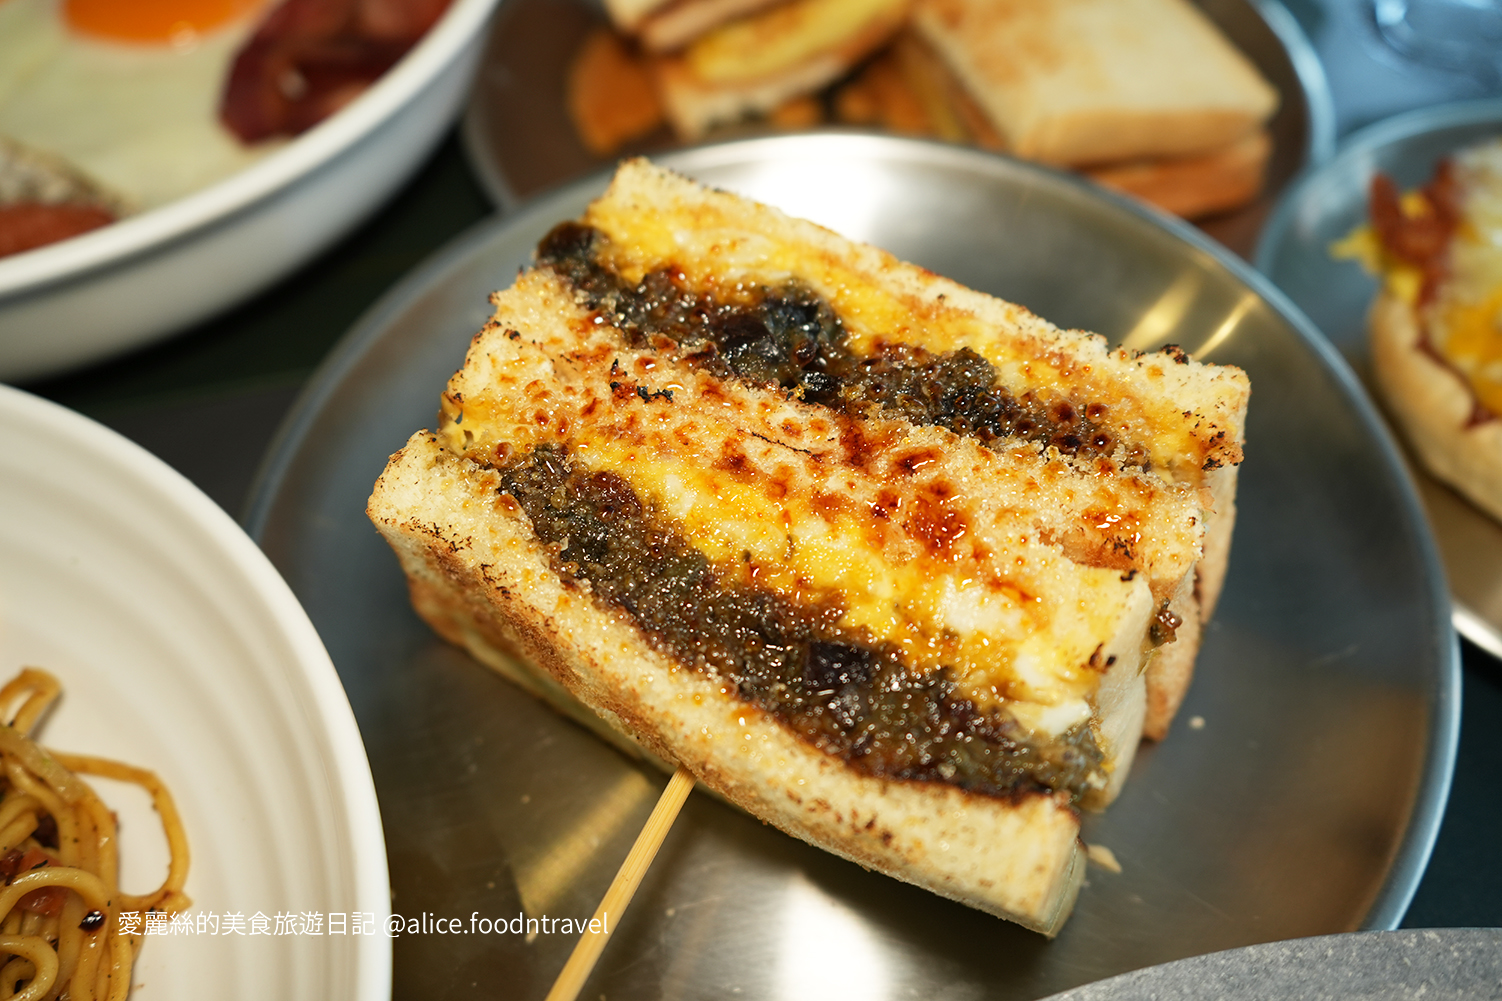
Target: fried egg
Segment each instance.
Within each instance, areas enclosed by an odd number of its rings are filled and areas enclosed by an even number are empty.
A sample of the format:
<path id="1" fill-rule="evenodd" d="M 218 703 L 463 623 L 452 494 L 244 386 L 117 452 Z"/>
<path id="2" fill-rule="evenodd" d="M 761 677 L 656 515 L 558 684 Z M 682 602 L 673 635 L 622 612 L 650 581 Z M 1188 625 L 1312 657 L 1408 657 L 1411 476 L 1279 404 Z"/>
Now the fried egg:
<path id="1" fill-rule="evenodd" d="M 170 202 L 235 172 L 269 153 L 278 143 L 246 147 L 219 122 L 218 105 L 230 65 L 270 2 L 265 0 L 0 0 L 0 135 L 61 157 L 112 191 L 132 210 L 145 210 Z"/>

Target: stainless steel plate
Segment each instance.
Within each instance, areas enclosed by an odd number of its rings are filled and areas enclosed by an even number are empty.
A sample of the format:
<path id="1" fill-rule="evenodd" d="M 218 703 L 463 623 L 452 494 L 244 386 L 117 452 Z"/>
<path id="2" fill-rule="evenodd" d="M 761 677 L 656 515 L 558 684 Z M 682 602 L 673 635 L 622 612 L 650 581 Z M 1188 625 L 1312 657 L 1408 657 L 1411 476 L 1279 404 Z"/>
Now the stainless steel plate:
<path id="1" fill-rule="evenodd" d="M 504 212 L 515 208 L 522 199 L 607 165 L 585 149 L 577 137 L 566 108 L 565 90 L 568 65 L 586 34 L 606 20 L 600 0 L 507 0 L 498 12 L 464 119 L 463 135 L 469 159 L 493 200 Z M 1270 126 L 1275 143 L 1265 193 L 1247 207 L 1204 220 L 1204 231 L 1242 255 L 1247 256 L 1280 191 L 1303 166 L 1328 159 L 1335 145 L 1335 114 L 1324 70 L 1302 29 L 1281 4 L 1264 0 L 1196 0 L 1200 7 L 1253 62 L 1282 95 L 1282 103 Z M 625 151 L 654 153 L 678 146 L 666 128 Z M 748 135 L 754 127 L 742 126 L 734 134 Z"/>
<path id="2" fill-rule="evenodd" d="M 586 989 L 587 998 L 1030 998 L 1166 960 L 1273 939 L 1395 925 L 1417 883 L 1441 817 L 1457 736 L 1458 666 L 1443 582 L 1418 507 L 1392 444 L 1347 370 L 1266 282 L 1194 231 L 1096 193 L 1074 178 L 972 151 L 893 138 L 816 135 L 753 140 L 675 153 L 664 161 L 716 185 L 752 194 L 1070 324 L 1144 347 L 1170 340 L 1249 370 L 1255 388 L 1231 574 L 1180 724 L 1163 745 L 1144 749 L 1123 795 L 1107 814 L 1086 818 L 1087 839 L 1113 848 L 1125 871 L 1092 870 L 1073 919 L 1054 942 L 822 853 L 703 795 L 691 798 Z M 664 781 L 435 639 L 411 612 L 396 562 L 360 512 L 387 455 L 434 418 L 439 391 L 487 314 L 486 293 L 509 282 L 549 226 L 580 211 L 606 180 L 595 175 L 468 235 L 397 288 L 348 336 L 297 408 L 266 465 L 249 526 L 310 611 L 339 667 L 366 740 L 383 808 L 397 912 L 457 917 L 586 916 L 597 903 Z M 508 984 L 514 997 L 541 997 L 573 946 L 570 935 L 406 936 L 395 943 L 398 994 L 443 998 Z"/>
<path id="3" fill-rule="evenodd" d="M 1370 1001 L 1375 998 L 1424 998 L 1428 1001 L 1474 1001 L 1502 999 L 1502 929 L 1437 929 L 1358 933 L 1260 945 L 1176 962 L 1120 976 L 1058 995 L 1048 1001 L 1199 1001 L 1208 997 L 1222 1001 Z"/>
<path id="4" fill-rule="evenodd" d="M 1367 220 L 1367 191 L 1374 172 L 1387 172 L 1405 189 L 1427 182 L 1437 160 L 1463 147 L 1502 134 L 1502 99 L 1444 106 L 1401 115 L 1354 134 L 1331 161 L 1303 178 L 1280 206 L 1259 243 L 1255 262 L 1316 324 L 1370 386 L 1366 313 L 1379 286 L 1356 262 L 1332 258 L 1329 246 Z M 1459 632 L 1496 656 L 1502 657 L 1502 526 L 1414 463 L 1413 468 L 1448 574 L 1455 602 L 1454 621 Z"/>

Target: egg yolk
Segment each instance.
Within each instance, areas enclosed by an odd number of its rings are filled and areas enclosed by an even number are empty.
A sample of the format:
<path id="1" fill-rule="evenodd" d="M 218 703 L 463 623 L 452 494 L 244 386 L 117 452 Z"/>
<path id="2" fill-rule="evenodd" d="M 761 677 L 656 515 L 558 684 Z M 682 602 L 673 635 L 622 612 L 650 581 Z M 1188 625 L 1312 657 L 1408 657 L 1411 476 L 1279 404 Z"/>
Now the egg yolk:
<path id="1" fill-rule="evenodd" d="M 91 0 L 65 0 L 63 7 L 64 18 L 69 27 L 82 34 L 112 41 L 153 44 L 178 44 L 236 20 L 261 4 L 263 0 Z"/>

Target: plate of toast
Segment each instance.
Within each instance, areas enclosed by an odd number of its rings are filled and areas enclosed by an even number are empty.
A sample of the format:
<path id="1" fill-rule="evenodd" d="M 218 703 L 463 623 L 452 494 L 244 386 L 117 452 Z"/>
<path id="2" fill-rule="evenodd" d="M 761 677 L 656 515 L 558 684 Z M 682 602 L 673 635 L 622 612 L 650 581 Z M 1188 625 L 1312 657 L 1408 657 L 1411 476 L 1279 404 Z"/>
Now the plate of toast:
<path id="1" fill-rule="evenodd" d="M 1457 733 L 1458 661 L 1439 567 L 1395 447 L 1349 371 L 1269 284 L 1199 233 L 1067 174 L 951 144 L 838 133 L 739 140 L 675 153 L 579 181 L 466 235 L 386 296 L 330 357 L 267 459 L 248 525 L 317 623 L 351 697 L 383 803 L 396 913 L 464 917 L 487 934 L 401 936 L 394 944 L 396 990 L 446 998 L 494 981 L 543 997 L 656 801 L 672 765 L 698 782 L 586 986 L 609 997 L 721 994 L 783 999 L 848 994 L 1037 997 L 1142 967 L 1258 942 L 1396 925 L 1418 883 L 1444 808 Z"/>
<path id="2" fill-rule="evenodd" d="M 1281 6 L 1238 0 L 1080 0 L 1042 5 L 973 0 L 773 0 L 644 2 L 640 0 L 519 0 L 499 12 L 463 125 L 466 150 L 486 189 L 505 211 L 532 194 L 606 165 L 619 155 L 656 152 L 710 139 L 836 127 L 918 136 L 998 151 L 1082 173 L 1098 183 L 1200 223 L 1214 238 L 1246 255 L 1277 194 L 1302 166 L 1327 159 L 1334 147 L 1333 105 L 1321 65 L 1298 25 Z"/>
<path id="3" fill-rule="evenodd" d="M 1502 655 L 1502 484 L 1493 410 L 1482 350 L 1497 337 L 1485 304 L 1497 296 L 1495 203 L 1502 197 L 1502 102 L 1487 100 L 1426 109 L 1381 122 L 1350 138 L 1335 159 L 1300 182 L 1271 222 L 1258 248 L 1257 264 L 1306 312 L 1366 382 L 1404 440 L 1449 577 L 1457 630 L 1493 655 Z M 1374 180 L 1394 206 L 1386 240 L 1378 239 L 1372 202 Z M 1432 226 L 1424 253 L 1413 253 L 1413 224 Z M 1390 240 L 1405 241 L 1406 258 L 1385 248 Z"/>

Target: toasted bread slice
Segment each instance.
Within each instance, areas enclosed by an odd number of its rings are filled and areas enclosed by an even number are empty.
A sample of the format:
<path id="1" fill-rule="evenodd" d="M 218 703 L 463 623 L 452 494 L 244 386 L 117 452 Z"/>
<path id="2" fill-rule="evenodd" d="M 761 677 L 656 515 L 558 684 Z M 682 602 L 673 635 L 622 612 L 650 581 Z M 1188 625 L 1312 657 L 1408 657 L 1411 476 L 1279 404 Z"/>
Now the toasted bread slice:
<path id="1" fill-rule="evenodd" d="M 835 95 L 835 109 L 840 121 L 861 125 L 878 125 L 897 132 L 930 136 L 952 142 L 970 142 L 988 149 L 1004 149 L 1004 144 L 983 112 L 927 44 L 909 29 L 900 31 L 886 51 L 869 62 L 855 78 L 843 85 Z"/>
<path id="2" fill-rule="evenodd" d="M 1277 92 L 1188 0 L 918 0 L 914 13 L 914 27 L 943 57 L 987 113 L 1011 151 L 1023 157 L 1065 166 L 1197 154 L 1225 147 L 1258 128 L 1276 110 Z"/>
<path id="3" fill-rule="evenodd" d="M 643 47 L 649 52 L 664 53 L 678 50 L 717 27 L 773 7 L 785 0 L 679 0 L 666 4 L 655 11 L 639 26 L 636 33 Z"/>
<path id="4" fill-rule="evenodd" d="M 680 138 L 695 139 L 715 126 L 769 113 L 793 98 L 813 92 L 839 78 L 890 38 L 906 19 L 911 0 L 790 0 L 778 6 L 721 26 L 695 40 L 681 54 L 662 58 L 657 64 L 657 80 L 669 118 Z"/>
<path id="5" fill-rule="evenodd" d="M 984 438 L 912 403 L 871 399 L 857 369 L 900 384 L 914 374 L 942 388 L 1002 366 L 949 346 L 937 362 L 917 346 L 874 339 L 864 324 L 922 320 L 958 338 L 1004 318 L 988 339 L 1003 362 L 1018 350 L 1016 326 L 1053 345 L 1035 362 L 1082 377 L 1080 351 L 1096 366 L 1181 385 L 1178 368 L 1198 373 L 1203 424 L 1220 398 L 1227 429 L 1239 429 L 1244 377 L 1216 389 L 1214 370 L 1164 355 L 1142 360 L 1108 354 L 1094 337 L 1067 332 L 810 225 L 634 162 L 581 222 L 556 229 L 540 250 L 540 265 L 496 298 L 497 311 L 445 393 L 440 430 L 415 434 L 379 480 L 368 511 L 403 561 L 417 608 L 439 631 L 513 674 L 506 651 L 532 665 L 521 677 L 534 691 L 579 699 L 663 760 L 687 765 L 709 787 L 787 831 L 844 856 L 1051 935 L 1067 913 L 1081 876 L 1076 805 L 1108 801 L 1127 772 L 1145 714 L 1142 658 L 1164 642 L 1170 603 L 1192 601 L 1210 486 L 1170 481 L 1128 463 L 1135 443 L 1071 444 L 1059 400 L 1028 397 L 1017 413 L 1055 421 L 1043 433 L 1014 421 L 1013 433 Z M 1239 445 L 1227 435 L 1202 442 L 1204 457 L 1239 458 Z M 675 232 L 671 266 L 640 269 L 657 260 L 659 226 Z M 1182 427 L 1171 448 L 1192 447 L 1198 429 Z"/>
<path id="6" fill-rule="evenodd" d="M 1379 389 L 1421 462 L 1433 475 L 1450 484 L 1494 518 L 1502 519 L 1502 423 L 1492 416 L 1477 420 L 1477 403 L 1464 374 L 1432 351 L 1413 305 L 1385 290 L 1374 301 L 1369 316 L 1372 369 Z"/>
<path id="7" fill-rule="evenodd" d="M 1372 225 L 1356 235 L 1360 256 L 1386 279 L 1369 315 L 1373 373 L 1383 396 L 1425 466 L 1494 517 L 1502 519 L 1502 140 L 1494 140 L 1460 151 L 1437 167 L 1434 178 L 1421 190 L 1400 194 L 1391 182 L 1373 181 Z"/>
<path id="8" fill-rule="evenodd" d="M 1263 187 L 1266 166 L 1272 150 L 1272 140 L 1265 129 L 1258 129 L 1220 149 L 1186 156 L 1160 158 L 1099 166 L 1085 170 L 1091 179 L 1105 186 L 1134 196 L 1184 218 L 1197 218 L 1241 206 L 1256 197 Z"/>

